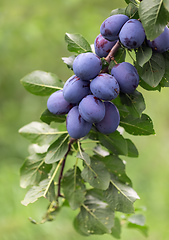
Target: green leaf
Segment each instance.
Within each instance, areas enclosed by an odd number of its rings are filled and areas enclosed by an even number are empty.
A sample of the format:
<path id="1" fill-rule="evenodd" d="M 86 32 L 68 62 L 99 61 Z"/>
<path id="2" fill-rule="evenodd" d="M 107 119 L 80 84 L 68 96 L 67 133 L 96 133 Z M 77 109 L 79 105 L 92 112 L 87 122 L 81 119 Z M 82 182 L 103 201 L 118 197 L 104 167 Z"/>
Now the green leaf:
<path id="1" fill-rule="evenodd" d="M 21 80 L 22 85 L 24 86 L 26 90 L 33 94 L 41 96 L 46 96 L 51 94 L 54 92 L 63 88 L 63 83 L 55 74 L 47 72 L 41 71 L 33 71 L 33 72 L 27 75 L 23 78 Z"/>
<path id="2" fill-rule="evenodd" d="M 165 71 L 165 61 L 163 55 L 160 53 L 153 53 L 153 54 L 150 60 L 146 63 L 144 65 L 140 76 L 146 83 L 152 87 L 156 87 L 159 83 L 164 75 Z"/>
<path id="3" fill-rule="evenodd" d="M 167 0 L 163 0 L 163 3 L 165 8 L 169 13 L 169 1 Z"/>
<path id="4" fill-rule="evenodd" d="M 138 13 L 138 8 L 135 4 L 131 3 L 130 2 L 126 8 L 125 12 L 125 16 L 126 15 L 130 18 L 134 18 L 138 19 L 139 18 Z"/>
<path id="5" fill-rule="evenodd" d="M 141 45 L 143 46 L 139 47 L 136 53 L 136 59 L 138 63 L 142 68 L 144 64 L 149 61 L 152 56 L 152 50 L 151 48 L 146 46 L 147 45 Z"/>
<path id="6" fill-rule="evenodd" d="M 90 166 L 91 161 L 89 155 L 85 152 L 79 151 L 76 156 L 76 157 L 81 159 L 85 161 L 87 165 L 88 163 Z"/>
<path id="7" fill-rule="evenodd" d="M 68 46 L 68 50 L 71 52 L 75 52 L 79 54 L 82 53 L 88 52 L 92 52 L 91 47 L 89 43 L 87 41 L 82 35 L 78 34 L 74 34 L 66 33 L 65 36 L 65 41 L 67 42 Z"/>
<path id="8" fill-rule="evenodd" d="M 136 90 L 133 93 L 129 94 L 120 93 L 120 96 L 122 105 L 125 105 L 126 109 L 128 110 L 129 114 L 136 118 L 142 117 L 141 116 L 142 112 L 144 111 L 146 107 L 144 99 L 142 94 Z"/>
<path id="9" fill-rule="evenodd" d="M 145 224 L 145 217 L 141 214 L 135 214 L 131 216 L 128 218 L 128 220 L 129 222 L 135 224 L 142 226 L 146 225 Z"/>
<path id="10" fill-rule="evenodd" d="M 44 160 L 45 154 L 33 154 L 33 155 L 28 157 L 22 166 L 20 170 L 20 185 L 22 188 L 26 188 L 28 186 L 32 185 L 36 185 L 43 179 L 48 177 L 48 174 L 52 167 L 52 165 L 46 165 L 44 162 Z"/>
<path id="11" fill-rule="evenodd" d="M 66 64 L 69 69 L 73 70 L 73 62 L 76 56 L 74 54 L 73 56 L 67 57 L 62 57 L 63 62 Z"/>
<path id="12" fill-rule="evenodd" d="M 80 210 L 80 212 L 76 218 L 75 217 L 74 224 L 75 228 L 80 234 L 88 236 L 94 234 L 101 235 L 107 233 L 111 233 L 111 230 L 114 224 L 114 213 L 110 208 L 107 203 L 104 202 L 97 198 L 92 195 L 92 190 L 86 195 L 86 200 Z"/>
<path id="13" fill-rule="evenodd" d="M 63 132 L 58 132 L 58 130 L 50 127 L 49 125 L 45 123 L 35 122 L 31 122 L 30 124 L 26 125 L 19 130 L 19 133 L 24 137 L 33 143 L 37 143 L 41 145 L 45 144 L 50 143 L 58 137 Z"/>
<path id="14" fill-rule="evenodd" d="M 45 163 L 49 164 L 52 163 L 56 162 L 63 158 L 65 155 L 68 149 L 68 146 L 69 136 L 66 132 L 65 134 L 62 134 L 54 143 L 53 142 L 49 148 L 45 158 Z"/>
<path id="15" fill-rule="evenodd" d="M 110 180 L 110 175 L 104 164 L 102 162 L 92 158 L 91 161 L 90 165 L 85 162 L 84 164 L 84 168 L 81 175 L 82 175 L 82 178 L 92 186 L 95 188 L 98 188 L 104 190 L 108 188 Z"/>
<path id="16" fill-rule="evenodd" d="M 51 202 L 55 200 L 54 184 L 53 181 L 49 188 L 46 194 L 46 190 L 49 184 L 50 180 L 49 178 L 43 180 L 38 184 L 40 185 L 34 186 L 31 188 L 29 190 L 25 196 L 24 200 L 20 202 L 24 205 L 27 206 L 27 205 L 36 201 L 41 197 L 45 197 L 46 198 Z"/>
<path id="17" fill-rule="evenodd" d="M 121 237 L 121 225 L 120 221 L 116 216 L 114 220 L 114 225 L 112 229 L 110 230 L 112 231 L 111 234 L 114 238 L 120 239 Z"/>
<path id="18" fill-rule="evenodd" d="M 139 6 L 139 16 L 143 25 L 147 39 L 152 40 L 153 40 L 157 37 L 164 31 L 164 27 L 166 26 L 167 22 L 167 12 L 164 7 L 163 2 L 165 1 L 161 0 L 151 0 L 153 1 L 147 0 L 145 0 L 141 2 Z"/>
<path id="19" fill-rule="evenodd" d="M 119 48 L 117 52 L 115 53 L 114 60 L 116 61 L 111 61 L 109 65 L 109 69 L 111 72 L 111 69 L 117 64 L 114 62 L 120 63 L 125 61 L 126 55 L 126 49 L 124 48 Z"/>
<path id="20" fill-rule="evenodd" d="M 151 119 L 148 115 L 144 114 L 142 114 L 141 118 L 136 119 L 130 116 L 128 116 L 125 118 L 121 119 L 120 124 L 126 131 L 127 132 L 133 135 L 148 135 L 155 134 L 155 132 L 153 128 L 153 124 Z"/>
<path id="21" fill-rule="evenodd" d="M 146 226 L 141 226 L 136 224 L 128 223 L 127 227 L 130 229 L 134 229 L 138 230 L 146 237 L 148 237 L 148 227 Z"/>
<path id="22" fill-rule="evenodd" d="M 116 8 L 118 9 L 113 9 L 110 14 L 110 16 L 118 14 L 125 14 L 125 8 Z"/>
<path id="23" fill-rule="evenodd" d="M 139 85 L 143 88 L 147 90 L 148 91 L 159 91 L 160 92 L 161 91 L 161 87 L 159 83 L 156 87 L 152 87 L 146 83 L 143 79 L 140 79 Z"/>
<path id="24" fill-rule="evenodd" d="M 121 134 L 117 131 L 116 131 L 113 133 L 108 135 L 100 134 L 99 133 L 99 138 L 101 145 L 102 145 L 108 149 L 108 150 L 114 154 L 119 155 L 127 155 L 128 153 L 127 144 L 125 140 Z"/>
<path id="25" fill-rule="evenodd" d="M 129 139 L 126 139 L 128 147 L 128 157 L 134 157 L 134 158 L 138 157 L 139 154 L 137 149 L 133 142 Z"/>
<path id="26" fill-rule="evenodd" d="M 132 185 L 131 181 L 127 175 L 126 176 L 125 167 L 125 162 L 121 160 L 118 156 L 112 155 L 111 155 L 101 158 L 100 156 L 99 160 L 103 162 L 105 165 L 108 171 L 113 174 L 113 175 L 117 177 L 118 180 L 131 186 Z"/>
<path id="27" fill-rule="evenodd" d="M 48 124 L 52 123 L 50 122 L 55 122 L 62 123 L 66 121 L 66 116 L 64 115 L 58 115 L 52 114 L 47 108 L 42 114 L 40 118 L 40 120 Z"/>
<path id="28" fill-rule="evenodd" d="M 132 213 L 134 212 L 134 208 L 133 204 L 139 197 L 135 191 L 129 186 L 116 180 L 112 178 L 111 183 L 108 189 L 104 192 L 105 200 L 113 210 L 125 213 Z"/>
<path id="29" fill-rule="evenodd" d="M 79 168 L 75 166 L 74 169 L 69 169 L 65 174 L 62 181 L 62 186 L 65 197 L 68 201 L 70 205 L 70 207 L 74 210 L 81 206 L 85 200 L 85 196 L 86 192 L 85 186 L 81 177 L 81 172 Z"/>

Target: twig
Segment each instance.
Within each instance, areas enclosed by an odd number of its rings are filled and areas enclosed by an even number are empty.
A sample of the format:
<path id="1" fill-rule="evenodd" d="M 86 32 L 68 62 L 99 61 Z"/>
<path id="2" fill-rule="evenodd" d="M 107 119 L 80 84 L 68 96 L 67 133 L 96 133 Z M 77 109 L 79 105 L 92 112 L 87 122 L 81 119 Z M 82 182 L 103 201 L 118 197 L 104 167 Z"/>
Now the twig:
<path id="1" fill-rule="evenodd" d="M 71 146 L 76 140 L 77 142 L 77 139 L 71 138 L 69 144 L 68 145 L 68 149 L 63 159 L 62 165 L 58 181 L 58 191 L 57 198 L 59 197 L 63 197 L 61 194 L 61 190 L 60 192 L 61 186 L 61 182 L 63 175 L 63 173 L 65 165 L 66 159 L 68 155 L 71 150 Z"/>
<path id="2" fill-rule="evenodd" d="M 114 58 L 115 54 L 121 46 L 119 40 L 118 40 L 114 46 L 113 46 L 108 55 L 105 59 L 109 64 L 112 60 L 115 61 Z"/>

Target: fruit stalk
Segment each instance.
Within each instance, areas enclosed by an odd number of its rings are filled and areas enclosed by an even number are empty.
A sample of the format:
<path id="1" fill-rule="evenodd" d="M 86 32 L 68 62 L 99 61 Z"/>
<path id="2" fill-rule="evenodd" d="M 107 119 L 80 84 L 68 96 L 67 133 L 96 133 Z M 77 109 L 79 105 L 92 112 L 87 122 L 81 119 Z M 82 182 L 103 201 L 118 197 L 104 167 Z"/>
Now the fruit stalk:
<path id="1" fill-rule="evenodd" d="M 117 41 L 115 45 L 114 45 L 105 59 L 109 64 L 113 59 L 114 62 L 114 56 L 115 54 L 121 46 L 119 41 Z"/>

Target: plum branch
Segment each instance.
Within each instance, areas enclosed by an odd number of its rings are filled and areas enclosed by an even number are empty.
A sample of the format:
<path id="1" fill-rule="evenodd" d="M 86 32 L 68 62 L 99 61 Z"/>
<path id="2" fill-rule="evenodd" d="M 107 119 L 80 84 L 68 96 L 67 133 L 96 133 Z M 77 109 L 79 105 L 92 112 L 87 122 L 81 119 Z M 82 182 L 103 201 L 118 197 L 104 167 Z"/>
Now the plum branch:
<path id="1" fill-rule="evenodd" d="M 118 41 L 120 40 L 118 40 L 115 45 L 114 45 L 105 59 L 109 64 L 112 60 L 115 61 L 114 57 L 116 53 L 121 46 L 120 42 Z"/>

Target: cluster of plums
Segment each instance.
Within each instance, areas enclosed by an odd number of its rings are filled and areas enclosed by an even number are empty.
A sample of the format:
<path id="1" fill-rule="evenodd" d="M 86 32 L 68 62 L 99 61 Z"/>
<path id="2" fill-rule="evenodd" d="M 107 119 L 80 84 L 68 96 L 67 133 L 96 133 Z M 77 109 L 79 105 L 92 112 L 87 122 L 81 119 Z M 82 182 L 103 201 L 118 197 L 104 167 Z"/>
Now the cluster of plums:
<path id="1" fill-rule="evenodd" d="M 75 139 L 81 138 L 87 135 L 93 126 L 100 132 L 104 134 L 109 134 L 114 132 L 118 127 L 120 120 L 120 115 L 117 107 L 113 104 L 112 100 L 118 96 L 120 91 L 127 94 L 134 92 L 139 83 L 139 76 L 135 67 L 131 64 L 127 62 L 123 62 L 115 65 L 111 70 L 111 74 L 102 72 L 102 63 L 101 58 L 106 57 L 118 39 L 126 48 L 131 49 L 138 48 L 144 41 L 146 36 L 142 25 L 140 21 L 135 19 L 129 19 L 128 16 L 122 14 L 118 14 L 109 17 L 101 24 L 100 33 L 96 38 L 94 43 L 95 53 L 88 52 L 79 54 L 75 59 L 73 63 L 73 67 L 74 75 L 69 78 L 65 83 L 63 89 L 55 92 L 48 98 L 47 107 L 50 112 L 58 115 L 67 114 L 66 123 L 67 130 L 70 136 Z M 148 45 L 158 52 L 163 52 L 169 49 L 169 30 L 167 26 L 163 33 L 153 41 L 147 41 Z"/>

